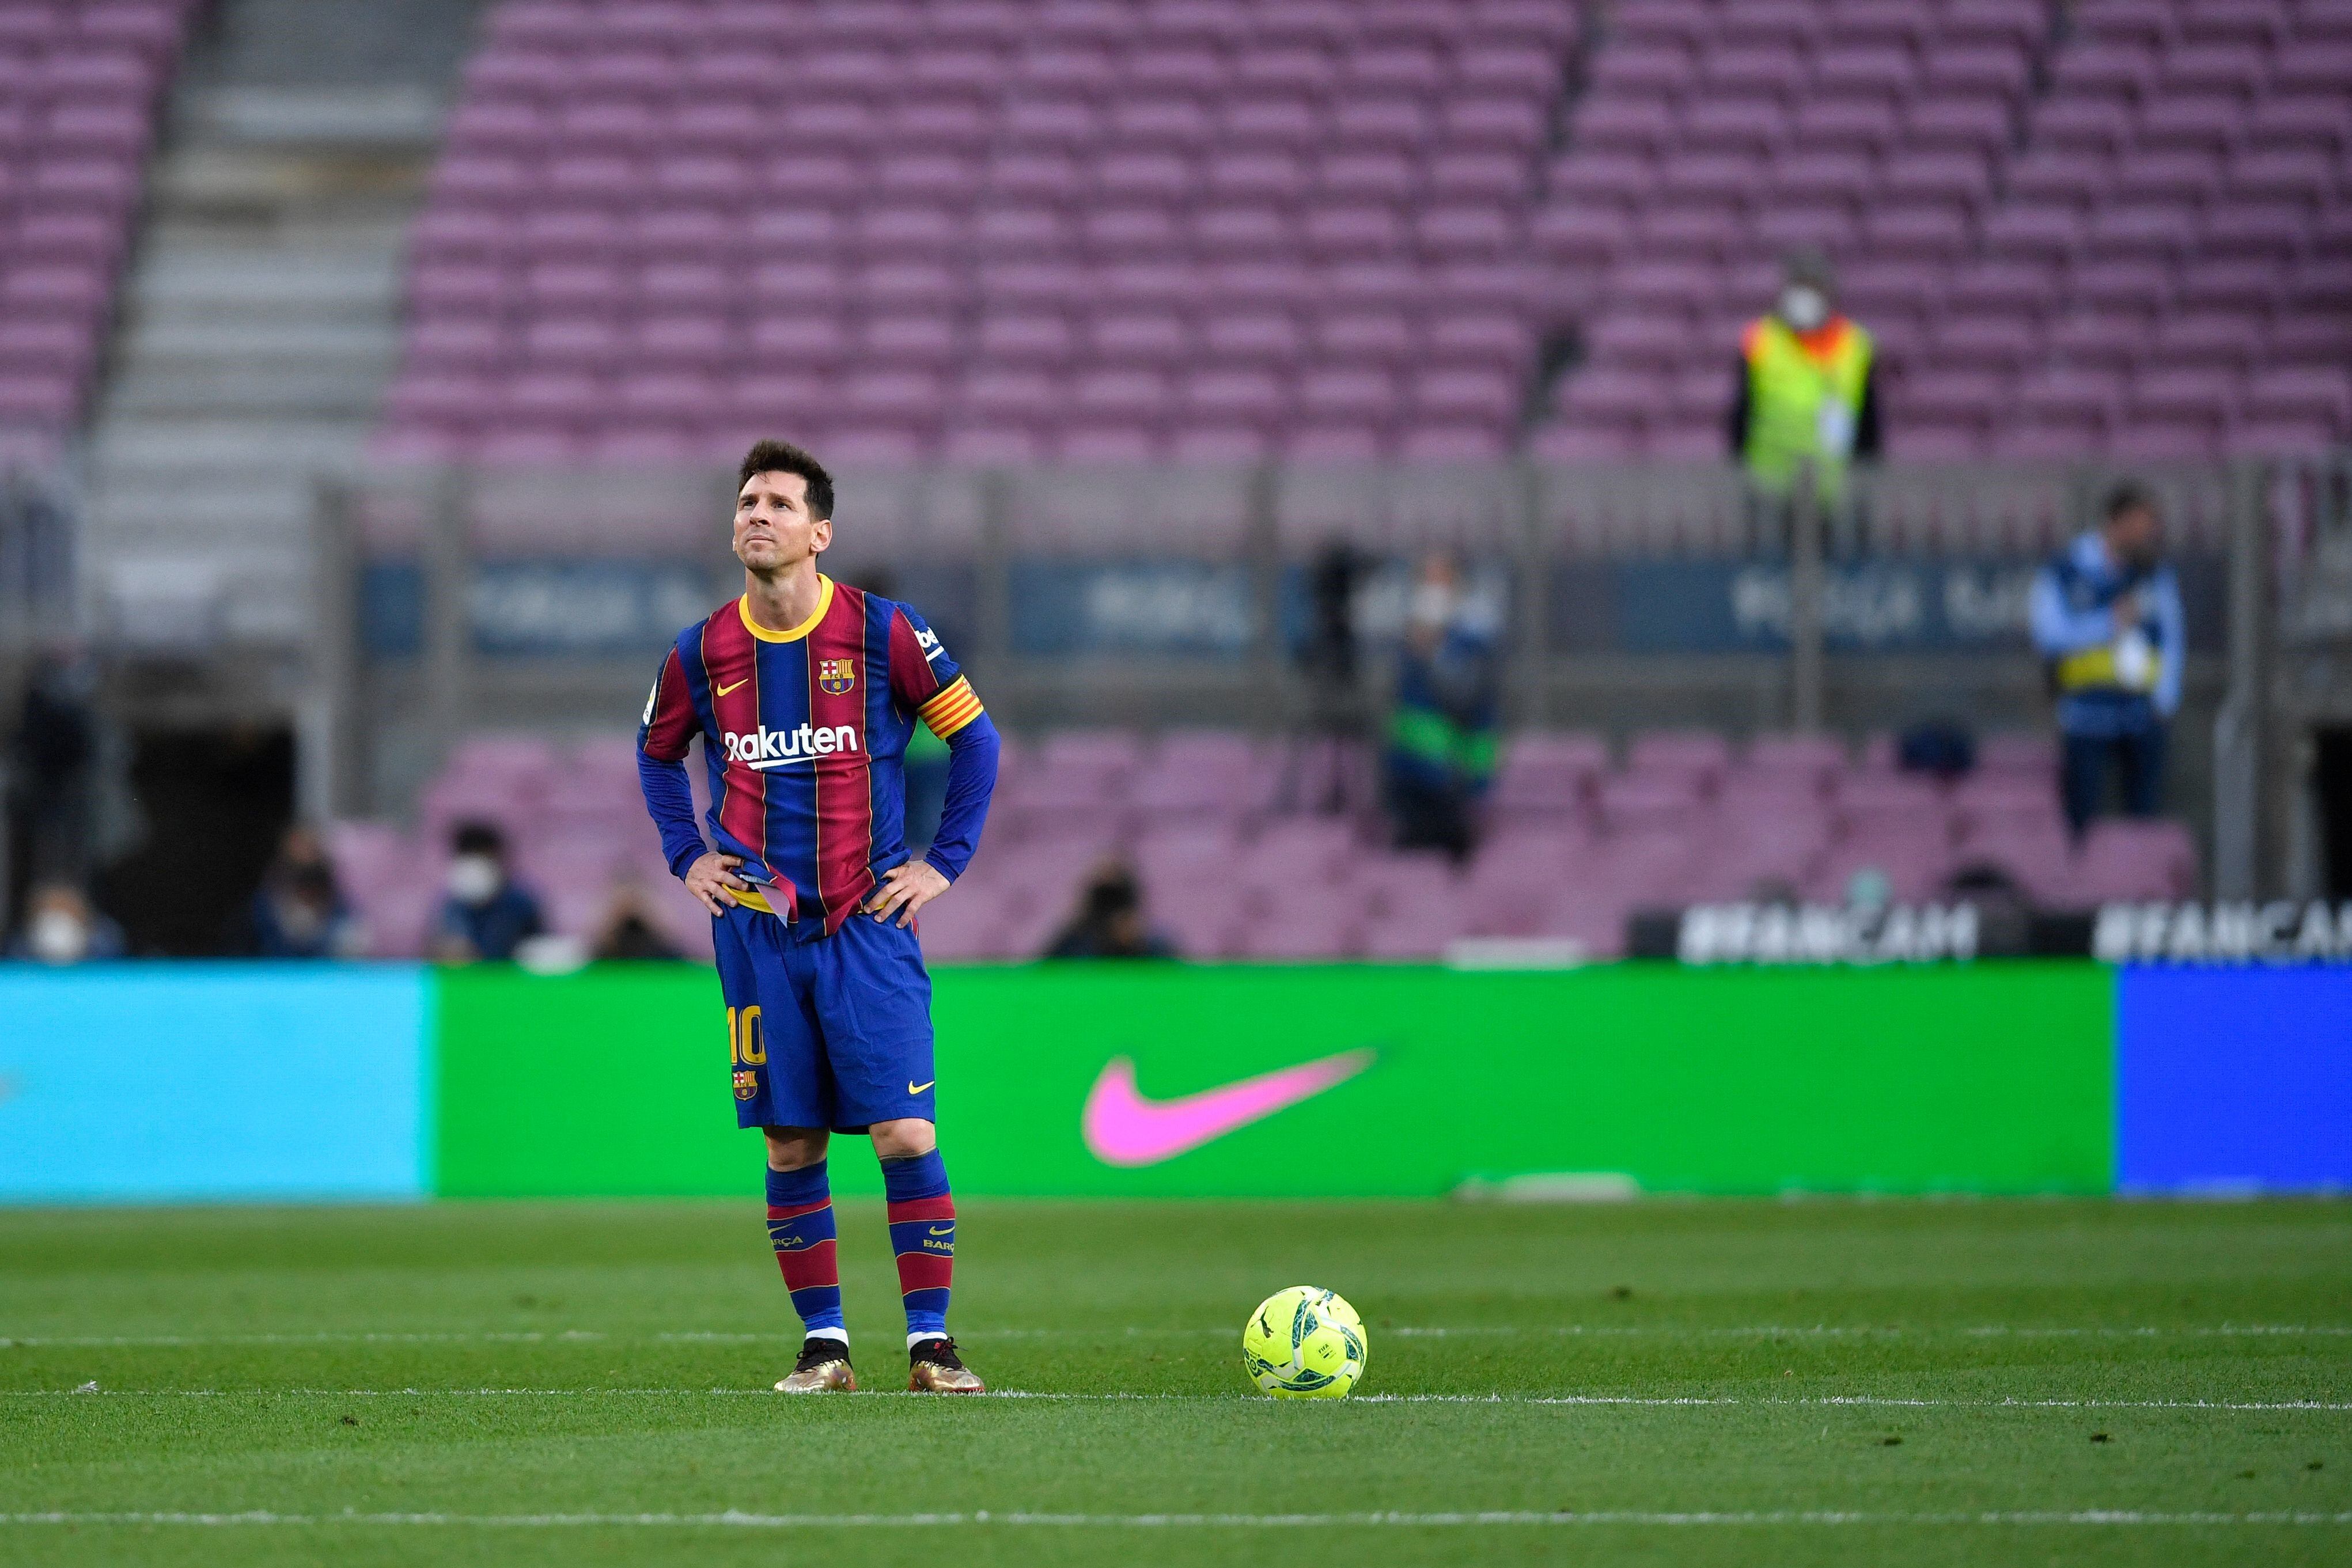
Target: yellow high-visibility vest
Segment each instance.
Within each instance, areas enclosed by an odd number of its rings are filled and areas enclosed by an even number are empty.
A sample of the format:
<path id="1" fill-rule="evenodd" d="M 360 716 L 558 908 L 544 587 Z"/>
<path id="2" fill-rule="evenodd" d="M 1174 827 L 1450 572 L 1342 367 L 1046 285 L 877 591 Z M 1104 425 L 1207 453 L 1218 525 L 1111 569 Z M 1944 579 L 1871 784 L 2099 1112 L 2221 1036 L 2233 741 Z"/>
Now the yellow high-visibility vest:
<path id="1" fill-rule="evenodd" d="M 1868 331 L 1848 320 L 1837 317 L 1823 330 L 1822 348 L 1811 348 L 1776 315 L 1753 321 L 1743 335 L 1743 354 L 1748 374 L 1749 419 L 1744 462 L 1753 483 L 1769 493 L 1784 496 L 1792 487 L 1800 463 L 1812 463 L 1823 501 L 1833 501 L 1842 492 L 1861 415 L 1874 347 Z"/>
<path id="2" fill-rule="evenodd" d="M 2134 637 L 2119 637 L 2113 643 L 2085 648 L 2057 659 L 2054 673 L 2059 689 L 2065 694 L 2107 689 L 2136 695 L 2152 694 L 2163 679 L 2168 651 L 2143 632 Z"/>

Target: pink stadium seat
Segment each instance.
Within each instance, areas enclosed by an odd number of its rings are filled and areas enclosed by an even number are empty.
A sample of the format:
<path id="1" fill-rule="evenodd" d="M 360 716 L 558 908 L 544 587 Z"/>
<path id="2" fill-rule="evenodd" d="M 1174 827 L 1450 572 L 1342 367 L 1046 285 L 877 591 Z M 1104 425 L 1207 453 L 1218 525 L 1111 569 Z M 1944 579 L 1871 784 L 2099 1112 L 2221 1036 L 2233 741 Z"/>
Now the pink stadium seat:
<path id="1" fill-rule="evenodd" d="M 752 265 L 751 296 L 833 321 L 845 355 L 905 369 L 954 363 L 959 387 L 1085 355 L 1067 317 L 1156 310 L 1180 330 L 1108 345 L 1094 365 L 1163 372 L 1161 385 L 1087 384 L 1080 422 L 971 406 L 941 422 L 941 393 L 845 397 L 830 416 L 863 450 L 1118 454 L 1380 451 L 1402 413 L 1417 453 L 1502 451 L 1516 438 L 1535 332 L 1527 302 L 1571 300 L 1591 353 L 1528 443 L 1549 457 L 1710 451 L 1698 371 L 1728 356 L 1729 326 L 1769 296 L 1754 266 L 1792 244 L 1830 246 L 1894 366 L 1934 365 L 1908 383 L 1893 437 L 1906 451 L 2065 456 L 2174 439 L 2309 443 L 2343 436 L 2331 398 L 2278 384 L 2198 393 L 2193 374 L 2341 365 L 2337 306 L 2290 297 L 2298 258 L 2324 254 L 2352 121 L 2339 89 L 2351 33 L 2323 5 L 2095 5 L 2056 37 L 2038 0 L 1623 7 L 1592 53 L 1565 151 L 1543 163 L 1578 11 L 1559 0 L 1492 0 L 1455 6 L 1058 6 L 1036 27 L 1021 7 L 877 4 L 826 10 L 815 40 L 733 6 L 708 48 L 663 5 L 625 5 L 604 28 L 564 8 L 503 7 L 468 75 L 418 243 L 410 348 L 386 414 L 411 438 L 463 428 L 496 450 L 541 449 L 572 438 L 573 415 L 511 402 L 529 383 L 482 383 L 460 426 L 415 423 L 452 374 L 495 367 L 540 320 L 616 312 L 650 373 L 709 372 L 712 335 L 740 295 L 728 269 Z M 53 121 L 70 147 L 131 148 L 136 127 L 103 95 L 147 79 L 118 60 L 88 68 L 85 100 Z M 772 110 L 745 94 L 742 65 L 787 47 L 814 47 L 824 88 Z M 805 231 L 787 262 L 709 205 L 750 181 Z M 745 421 L 748 376 L 665 410 L 668 441 Z M 2280 313 L 2259 351 L 2169 319 L 2221 308 Z M 66 201 L 120 201 L 122 175 L 97 165 L 42 178 Z M 48 226 L 25 237 L 62 262 L 113 256 L 99 231 Z M 1423 353 L 1444 367 L 1396 388 L 1402 405 L 1325 373 L 1412 369 Z M 527 239 L 505 216 L 569 187 L 574 210 Z M 39 274 L 0 280 L 0 298 L 30 310 L 77 287 Z M 2141 331 L 2042 336 L 2041 322 L 2122 312 Z M 656 337 L 625 323 L 634 311 L 705 322 Z M 1996 332 L 1929 332 L 1948 306 Z M 1674 263 L 1741 268 L 1682 289 Z M 971 314 L 969 338 L 936 327 Z"/>
<path id="2" fill-rule="evenodd" d="M 2055 742 L 2047 733 L 2021 731 L 1999 731 L 1981 737 L 1978 742 L 1977 763 L 1980 772 L 2019 774 L 2045 780 L 2056 777 L 2057 752 Z"/>
<path id="3" fill-rule="evenodd" d="M 1838 789 L 1837 813 L 1847 835 L 1866 837 L 1910 831 L 1940 842 L 1948 837 L 1948 806 L 1944 792 L 1932 783 L 1915 775 L 1888 773 L 1864 773 L 1844 779 Z"/>
<path id="4" fill-rule="evenodd" d="M 1939 832 L 1913 824 L 1895 824 L 1849 835 L 1825 851 L 1808 872 L 1801 889 L 1811 901 L 1846 904 L 1867 878 L 1884 878 L 1887 895 L 1895 902 L 1918 903 L 1933 899 L 1954 863 L 1948 840 Z"/>
<path id="5" fill-rule="evenodd" d="M 1843 742 L 1830 736 L 1796 734 L 1762 734 L 1753 740 L 1730 777 L 1733 784 L 1743 778 L 1761 780 L 1789 780 L 1819 793 L 1827 789 L 1846 766 L 1846 752 Z"/>
<path id="6" fill-rule="evenodd" d="M 2074 869 L 2075 889 L 2085 901 L 2117 900 L 2183 900 L 2196 897 L 2198 890 L 2198 856 L 2194 840 L 2183 824 L 2163 820 L 2104 819 L 2091 824 Z"/>
<path id="7" fill-rule="evenodd" d="M 1702 792 L 1711 791 L 1730 763 L 1730 743 L 1719 733 L 1705 730 L 1648 731 L 1635 735 L 1628 746 L 1626 763 L 1629 772 L 1654 776 L 1683 776 L 1694 780 Z"/>

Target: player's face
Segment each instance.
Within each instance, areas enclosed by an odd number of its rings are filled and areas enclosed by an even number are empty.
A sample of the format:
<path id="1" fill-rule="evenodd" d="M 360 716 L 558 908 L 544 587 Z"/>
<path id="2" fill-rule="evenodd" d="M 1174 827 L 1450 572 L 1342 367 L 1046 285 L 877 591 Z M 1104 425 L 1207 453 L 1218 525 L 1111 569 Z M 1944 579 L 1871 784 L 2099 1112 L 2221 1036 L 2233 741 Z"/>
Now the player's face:
<path id="1" fill-rule="evenodd" d="M 803 476 L 773 471 L 756 474 L 740 489 L 733 521 L 732 542 L 734 552 L 748 569 L 760 573 L 786 569 L 819 553 L 830 544 L 831 521 L 810 515 Z"/>

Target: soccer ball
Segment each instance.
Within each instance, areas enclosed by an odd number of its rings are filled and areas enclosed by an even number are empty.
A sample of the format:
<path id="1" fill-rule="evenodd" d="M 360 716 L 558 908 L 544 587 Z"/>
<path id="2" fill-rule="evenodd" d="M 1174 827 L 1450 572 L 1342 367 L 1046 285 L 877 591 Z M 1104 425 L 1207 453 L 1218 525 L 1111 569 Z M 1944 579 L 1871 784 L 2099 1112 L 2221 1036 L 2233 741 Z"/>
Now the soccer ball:
<path id="1" fill-rule="evenodd" d="M 1244 1328 L 1243 1346 L 1244 1368 L 1260 1391 L 1278 1398 L 1345 1397 L 1362 1377 L 1368 1360 L 1368 1343 L 1360 1317 L 1346 1300 L 1330 1291 L 1309 1286 L 1297 1286 L 1281 1290 L 1259 1305 Z"/>

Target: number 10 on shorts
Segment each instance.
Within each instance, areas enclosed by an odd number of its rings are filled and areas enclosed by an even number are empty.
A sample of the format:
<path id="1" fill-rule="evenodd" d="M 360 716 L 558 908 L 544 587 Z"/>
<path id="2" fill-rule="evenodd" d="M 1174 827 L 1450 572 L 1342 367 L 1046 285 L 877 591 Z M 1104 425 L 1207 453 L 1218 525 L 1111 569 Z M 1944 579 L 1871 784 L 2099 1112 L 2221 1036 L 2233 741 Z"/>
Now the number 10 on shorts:
<path id="1" fill-rule="evenodd" d="M 731 1064 L 738 1067 L 764 1065 L 767 1060 L 759 1005 L 753 1005 L 740 1009 L 730 1006 L 726 1009 Z"/>

